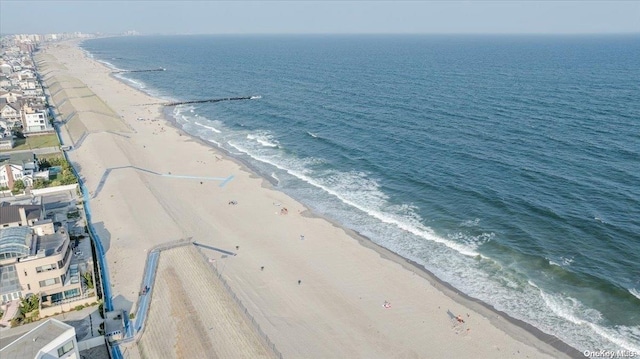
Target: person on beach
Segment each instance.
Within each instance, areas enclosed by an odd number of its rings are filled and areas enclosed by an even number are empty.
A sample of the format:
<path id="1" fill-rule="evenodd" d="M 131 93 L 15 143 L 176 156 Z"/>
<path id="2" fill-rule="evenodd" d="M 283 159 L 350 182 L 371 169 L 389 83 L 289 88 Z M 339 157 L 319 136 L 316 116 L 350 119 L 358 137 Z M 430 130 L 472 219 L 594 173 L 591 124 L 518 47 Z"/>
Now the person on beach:
<path id="1" fill-rule="evenodd" d="M 301 285 L 301 280 L 298 280 L 298 285 Z"/>
<path id="2" fill-rule="evenodd" d="M 456 318 L 459 323 L 465 323 L 461 315 L 458 315 Z"/>

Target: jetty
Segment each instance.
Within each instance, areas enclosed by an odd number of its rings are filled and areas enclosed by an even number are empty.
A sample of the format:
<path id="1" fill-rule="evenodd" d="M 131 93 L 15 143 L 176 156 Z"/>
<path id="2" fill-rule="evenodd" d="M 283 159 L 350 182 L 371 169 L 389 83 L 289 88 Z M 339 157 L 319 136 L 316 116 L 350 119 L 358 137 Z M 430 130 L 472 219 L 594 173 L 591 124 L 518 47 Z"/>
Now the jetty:
<path id="1" fill-rule="evenodd" d="M 198 100 L 184 101 L 165 103 L 160 104 L 166 107 L 182 105 L 186 104 L 207 103 L 213 103 L 225 101 L 232 101 L 245 100 L 258 99 L 262 96 L 244 96 L 242 97 L 230 97 L 226 98 L 208 99 Z"/>
<path id="2" fill-rule="evenodd" d="M 128 73 L 145 72 L 164 71 L 166 71 L 166 69 L 161 67 L 162 68 L 148 69 L 131 70 L 127 70 L 113 71 L 112 73 L 116 74 L 117 73 Z"/>

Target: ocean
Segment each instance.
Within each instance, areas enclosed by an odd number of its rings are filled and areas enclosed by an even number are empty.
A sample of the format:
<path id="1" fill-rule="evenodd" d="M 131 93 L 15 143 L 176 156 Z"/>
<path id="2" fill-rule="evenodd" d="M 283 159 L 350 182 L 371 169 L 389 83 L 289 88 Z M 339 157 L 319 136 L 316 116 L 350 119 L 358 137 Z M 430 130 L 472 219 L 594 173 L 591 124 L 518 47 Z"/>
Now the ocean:
<path id="1" fill-rule="evenodd" d="M 116 74 L 125 83 L 168 101 L 254 96 L 251 100 L 183 105 L 166 110 L 185 131 L 229 152 L 315 212 L 357 231 L 375 242 L 419 264 L 463 292 L 563 340 L 580 351 L 598 349 L 640 351 L 640 36 L 478 36 L 356 35 L 256 36 L 159 36 L 89 39 L 81 45 L 90 55 L 115 69 L 134 70 L 163 67 L 166 71 Z"/>

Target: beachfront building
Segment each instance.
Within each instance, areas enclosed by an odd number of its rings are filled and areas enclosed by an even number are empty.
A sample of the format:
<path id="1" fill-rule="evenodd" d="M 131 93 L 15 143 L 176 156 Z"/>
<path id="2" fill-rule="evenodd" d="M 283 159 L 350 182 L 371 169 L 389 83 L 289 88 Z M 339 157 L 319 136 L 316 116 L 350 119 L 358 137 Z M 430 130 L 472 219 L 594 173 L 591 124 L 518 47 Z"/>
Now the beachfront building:
<path id="1" fill-rule="evenodd" d="M 55 319 L 49 319 L 9 344 L 5 347 L 0 349 L 0 358 L 27 359 L 45 359 L 53 358 L 80 359 L 75 329 L 71 326 Z"/>
<path id="2" fill-rule="evenodd" d="M 36 179 L 49 180 L 49 169 L 41 170 L 36 155 L 33 153 L 18 153 L 16 154 L 12 154 L 7 158 L 0 159 L 0 187 L 7 187 L 12 190 L 15 181 L 22 180 L 26 187 L 31 187 Z"/>
<path id="3" fill-rule="evenodd" d="M 26 105 L 23 108 L 23 128 L 25 133 L 41 132 L 48 131 L 53 131 L 53 128 L 49 122 L 48 117 L 44 110 L 37 110 Z"/>
<path id="4" fill-rule="evenodd" d="M 39 316 L 51 315 L 62 311 L 60 306 L 67 304 L 66 310 L 75 306 L 95 302 L 95 290 L 82 280 L 82 275 L 88 271 L 93 279 L 93 265 L 77 258 L 78 253 L 74 253 L 68 233 L 64 226 L 56 227 L 51 219 L 34 221 L 31 227 L 23 226 L 4 228 L 0 229 L 0 297 L 3 304 L 33 295 L 38 295 L 40 299 Z M 25 211 L 21 211 L 20 215 L 24 221 Z"/>
<path id="5" fill-rule="evenodd" d="M 0 118 L 7 123 L 12 125 L 21 121 L 22 117 L 22 112 L 21 108 L 14 103 L 7 102 L 0 99 Z"/>

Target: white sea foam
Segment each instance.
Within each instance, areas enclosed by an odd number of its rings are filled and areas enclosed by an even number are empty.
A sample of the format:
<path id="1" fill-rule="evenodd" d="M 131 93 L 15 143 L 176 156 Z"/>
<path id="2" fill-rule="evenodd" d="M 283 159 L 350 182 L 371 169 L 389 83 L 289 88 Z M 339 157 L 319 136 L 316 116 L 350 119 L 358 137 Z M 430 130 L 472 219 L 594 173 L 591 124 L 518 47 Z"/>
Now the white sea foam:
<path id="1" fill-rule="evenodd" d="M 472 220 L 467 220 L 462 222 L 460 225 L 464 227 L 474 227 L 478 225 L 480 221 L 480 219 L 478 218 L 476 218 Z"/>
<path id="2" fill-rule="evenodd" d="M 266 147 L 270 147 L 274 148 L 279 146 L 278 142 L 269 134 L 265 132 L 259 132 L 261 133 L 253 134 L 248 134 L 246 137 L 247 139 L 256 141 L 257 142 Z"/>
<path id="3" fill-rule="evenodd" d="M 477 248 L 481 245 L 490 241 L 495 237 L 495 233 L 491 232 L 485 232 L 480 234 L 476 236 L 472 236 L 462 232 L 453 233 L 447 236 L 457 242 L 465 243 L 471 247 Z"/>
<path id="4" fill-rule="evenodd" d="M 314 138 L 318 138 L 319 137 L 315 134 L 311 132 L 308 132 L 307 130 L 307 134 Z"/>
<path id="5" fill-rule="evenodd" d="M 230 142 L 231 146 L 259 161 L 276 167 L 334 196 L 344 203 L 359 210 L 384 223 L 392 225 L 402 230 L 430 241 L 442 244 L 464 255 L 473 257 L 480 256 L 473 246 L 465 245 L 436 235 L 431 228 L 425 226 L 420 222 L 420 218 L 407 217 L 383 211 L 388 206 L 387 196 L 379 190 L 379 183 L 367 177 L 365 173 L 354 171 L 346 173 L 334 172 L 321 178 L 315 177 L 312 171 L 304 167 L 294 168 L 283 165 L 281 160 L 273 159 L 267 156 L 258 154 L 239 144 Z M 247 135 L 248 139 L 258 139 L 253 135 Z"/>
<path id="6" fill-rule="evenodd" d="M 275 179 L 277 184 L 281 183 L 280 182 L 280 180 L 277 176 L 275 172 L 272 172 L 271 175 L 271 177 Z"/>
<path id="7" fill-rule="evenodd" d="M 250 99 L 260 99 L 263 97 L 259 95 L 257 96 L 251 96 Z"/>
<path id="8" fill-rule="evenodd" d="M 208 126 L 200 123 L 196 121 L 195 124 L 201 127 L 203 127 L 211 130 L 215 132 L 216 133 L 221 133 L 221 131 L 211 126 Z M 190 111 L 193 112 L 193 109 Z"/>
<path id="9" fill-rule="evenodd" d="M 629 327 L 617 326 L 613 328 L 605 327 L 599 324 L 602 320 L 602 314 L 598 311 L 592 308 L 588 308 L 575 298 L 547 293 L 534 284 L 533 282 L 529 281 L 530 284 L 539 289 L 539 292 L 546 306 L 556 315 L 572 323 L 580 326 L 589 328 L 597 335 L 626 350 L 640 352 L 640 346 L 621 338 L 625 337 L 619 332 L 623 330 L 628 332 L 637 330 L 640 334 L 640 327 Z M 640 335 L 636 337 L 640 340 Z"/>
<path id="10" fill-rule="evenodd" d="M 566 257 L 562 256 L 559 258 L 559 262 L 553 260 L 548 258 L 546 258 L 548 261 L 550 265 L 552 265 L 560 267 L 566 267 L 570 266 L 573 262 L 574 261 L 573 257 Z"/>
<path id="11" fill-rule="evenodd" d="M 634 296 L 639 299 L 640 299 L 640 291 L 634 288 L 630 288 L 632 289 L 629 289 L 629 292 Z"/>
<path id="12" fill-rule="evenodd" d="M 97 62 L 101 63 L 111 69 L 115 71 L 124 71 L 124 69 L 119 68 L 113 64 L 107 61 L 103 60 L 97 60 Z"/>
<path id="13" fill-rule="evenodd" d="M 186 123 L 191 124 L 190 117 L 185 114 L 185 112 L 187 112 L 193 107 L 189 105 L 179 105 L 181 106 L 176 106 L 173 111 L 173 115 L 175 119 L 179 122 L 184 124 Z"/>

